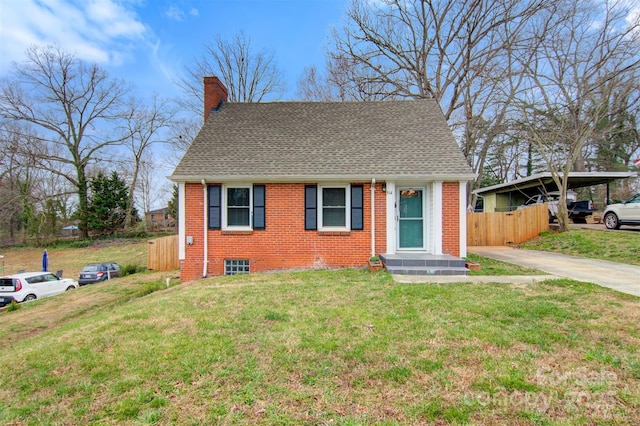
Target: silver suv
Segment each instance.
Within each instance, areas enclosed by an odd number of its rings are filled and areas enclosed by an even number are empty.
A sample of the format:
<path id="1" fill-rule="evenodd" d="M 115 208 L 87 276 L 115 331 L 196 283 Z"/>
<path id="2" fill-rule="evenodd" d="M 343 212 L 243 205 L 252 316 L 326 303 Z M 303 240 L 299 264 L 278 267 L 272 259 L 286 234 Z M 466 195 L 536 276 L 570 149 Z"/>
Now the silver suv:
<path id="1" fill-rule="evenodd" d="M 622 203 L 612 204 L 606 207 L 604 214 L 604 223 L 608 229 L 619 229 L 621 225 L 640 226 L 640 193 L 631 197 Z"/>

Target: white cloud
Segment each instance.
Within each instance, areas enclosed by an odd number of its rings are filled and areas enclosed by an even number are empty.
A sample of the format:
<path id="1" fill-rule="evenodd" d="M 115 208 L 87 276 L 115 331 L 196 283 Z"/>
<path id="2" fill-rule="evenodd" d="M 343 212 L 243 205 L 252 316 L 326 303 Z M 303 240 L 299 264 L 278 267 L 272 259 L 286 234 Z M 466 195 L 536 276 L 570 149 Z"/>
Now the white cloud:
<path id="1" fill-rule="evenodd" d="M 173 4 L 166 9 L 165 14 L 170 19 L 177 21 L 184 21 L 186 14 L 183 10 Z M 199 11 L 195 8 L 191 8 L 188 13 L 191 16 L 199 16 Z"/>
<path id="2" fill-rule="evenodd" d="M 5 73 L 11 61 L 20 62 L 24 57 L 24 53 L 29 46 L 34 44 L 45 45 L 56 45 L 83 60 L 97 62 L 103 65 L 118 65 L 124 60 L 132 43 L 143 42 L 149 32 L 132 9 L 127 9 L 127 4 L 111 0 L 0 0 L 0 73 Z"/>
<path id="3" fill-rule="evenodd" d="M 87 5 L 87 15 L 93 24 L 96 24 L 99 29 L 111 37 L 137 38 L 142 36 L 146 30 L 144 25 L 139 21 L 134 12 L 126 9 L 120 5 L 116 4 L 111 0 L 92 0 Z"/>
<path id="4" fill-rule="evenodd" d="M 184 12 L 176 6 L 172 5 L 166 10 L 165 14 L 168 18 L 178 21 L 183 21 L 185 16 Z"/>
<path id="5" fill-rule="evenodd" d="M 158 41 L 155 45 L 151 46 L 150 60 L 153 64 L 154 68 L 158 70 L 164 77 L 168 81 L 173 81 L 176 77 L 174 69 L 161 59 L 161 46 Z"/>

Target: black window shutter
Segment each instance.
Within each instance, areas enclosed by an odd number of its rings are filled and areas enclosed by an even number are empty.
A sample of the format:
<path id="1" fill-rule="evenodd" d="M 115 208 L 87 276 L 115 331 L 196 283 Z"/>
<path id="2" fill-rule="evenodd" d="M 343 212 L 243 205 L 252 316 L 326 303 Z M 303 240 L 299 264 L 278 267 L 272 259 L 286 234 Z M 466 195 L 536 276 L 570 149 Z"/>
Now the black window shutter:
<path id="1" fill-rule="evenodd" d="M 265 215 L 265 185 L 253 185 L 253 230 L 264 230 L 266 226 Z"/>
<path id="2" fill-rule="evenodd" d="M 207 189 L 208 189 L 208 211 L 209 215 L 208 220 L 208 225 L 209 229 L 221 229 L 221 185 L 209 185 Z"/>
<path id="3" fill-rule="evenodd" d="M 317 185 L 305 185 L 305 230 L 317 230 Z"/>
<path id="4" fill-rule="evenodd" d="M 351 230 L 364 230 L 363 205 L 363 185 L 351 185 Z"/>

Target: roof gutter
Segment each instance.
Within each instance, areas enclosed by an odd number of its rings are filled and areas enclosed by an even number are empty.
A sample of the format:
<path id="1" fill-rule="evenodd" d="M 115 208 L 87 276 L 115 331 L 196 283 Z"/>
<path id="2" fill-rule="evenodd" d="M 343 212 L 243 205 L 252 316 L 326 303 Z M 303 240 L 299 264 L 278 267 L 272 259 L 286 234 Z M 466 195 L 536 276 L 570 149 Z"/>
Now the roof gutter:
<path id="1" fill-rule="evenodd" d="M 297 183 L 310 181 L 337 182 L 364 182 L 369 181 L 371 175 L 347 174 L 324 175 L 320 174 L 298 175 L 253 175 L 245 174 L 239 175 L 226 174 L 222 175 L 172 175 L 167 177 L 174 182 L 198 182 L 204 177 L 207 181 L 216 182 L 235 182 L 259 181 L 265 183 Z M 407 175 L 393 174 L 377 175 L 381 181 L 396 181 L 421 183 L 426 182 L 451 181 L 470 181 L 476 178 L 476 174 L 450 174 L 425 174 Z"/>

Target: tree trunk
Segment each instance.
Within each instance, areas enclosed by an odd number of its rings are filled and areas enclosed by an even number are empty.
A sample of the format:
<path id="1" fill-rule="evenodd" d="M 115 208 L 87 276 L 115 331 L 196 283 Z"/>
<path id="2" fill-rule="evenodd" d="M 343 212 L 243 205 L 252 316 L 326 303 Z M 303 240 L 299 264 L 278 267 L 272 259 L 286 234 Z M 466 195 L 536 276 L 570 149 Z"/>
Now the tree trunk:
<path id="1" fill-rule="evenodd" d="M 128 203 L 125 215 L 124 230 L 125 232 L 129 230 L 132 220 L 134 204 L 134 188 L 136 187 L 138 178 L 140 159 L 138 155 L 136 155 L 134 168 L 131 185 L 129 191 L 127 203 Z"/>
<path id="2" fill-rule="evenodd" d="M 79 223 L 78 225 L 80 238 L 85 239 L 89 237 L 88 228 L 89 211 L 88 204 L 88 193 L 87 180 L 84 166 L 80 166 L 77 168 L 78 184 L 78 194 L 79 200 L 78 211 Z"/>

